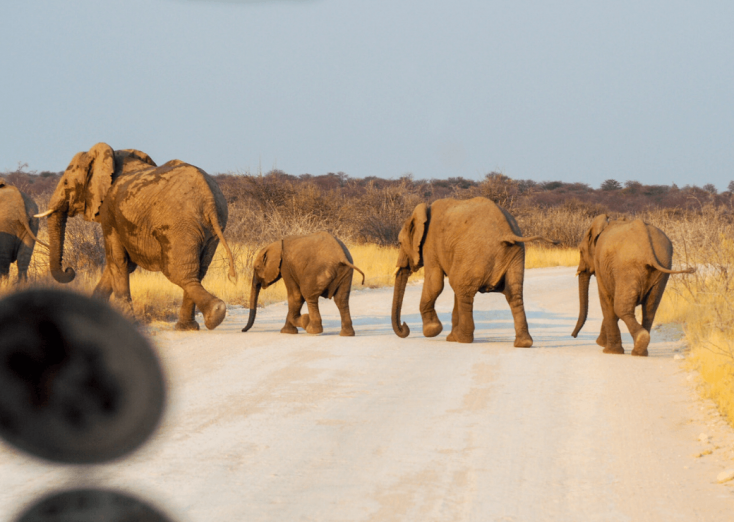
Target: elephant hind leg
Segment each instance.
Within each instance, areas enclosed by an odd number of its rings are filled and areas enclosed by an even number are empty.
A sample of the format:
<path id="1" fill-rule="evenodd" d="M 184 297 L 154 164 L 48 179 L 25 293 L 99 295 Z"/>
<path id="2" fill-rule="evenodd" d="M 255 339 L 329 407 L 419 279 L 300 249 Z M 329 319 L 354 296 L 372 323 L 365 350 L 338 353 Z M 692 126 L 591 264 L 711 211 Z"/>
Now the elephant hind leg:
<path id="1" fill-rule="evenodd" d="M 318 305 L 318 295 L 314 298 L 309 298 L 305 300 L 309 311 L 307 324 L 305 327 L 307 333 L 314 334 L 319 334 L 323 332 L 322 320 Z M 307 315 L 303 315 L 303 320 L 305 323 Z"/>
<path id="2" fill-rule="evenodd" d="M 648 356 L 647 348 L 650 341 L 649 331 L 642 326 L 637 320 L 635 316 L 635 310 L 639 293 L 636 287 L 632 286 L 625 288 L 619 288 L 623 285 L 618 285 L 617 292 L 614 303 L 614 312 L 626 325 L 634 341 L 634 346 L 632 352 L 633 355 L 642 356 Z"/>
<path id="3" fill-rule="evenodd" d="M 619 318 L 615 312 L 615 302 L 613 298 L 607 291 L 604 283 L 601 278 L 597 277 L 599 295 L 603 316 L 602 331 L 604 335 L 599 336 L 598 341 L 602 341 L 605 343 L 603 353 L 614 354 L 625 354 L 621 339 L 621 334 L 618 324 Z"/>
<path id="4" fill-rule="evenodd" d="M 354 336 L 355 334 L 349 308 L 349 300 L 351 289 L 352 278 L 350 274 L 350 277 L 346 278 L 341 284 L 334 295 L 334 301 L 339 310 L 341 318 L 341 327 L 340 336 Z"/>
<path id="5" fill-rule="evenodd" d="M 524 276 L 524 265 L 519 263 L 510 268 L 505 276 L 505 287 L 503 292 L 512 312 L 516 336 L 514 343 L 514 347 L 527 348 L 533 346 L 533 340 L 529 333 L 529 329 L 524 308 L 523 290 Z"/>
<path id="6" fill-rule="evenodd" d="M 170 281 L 184 289 L 184 298 L 177 325 L 186 326 L 190 317 L 193 321 L 191 301 L 202 311 L 206 327 L 211 330 L 217 327 L 224 319 L 226 315 L 226 306 L 223 301 L 210 293 L 202 286 L 201 282 L 209 267 L 218 243 L 216 238 L 210 240 L 197 256 L 192 258 L 192 243 L 195 244 L 195 239 L 179 238 L 174 247 L 163 256 L 161 270 Z"/>

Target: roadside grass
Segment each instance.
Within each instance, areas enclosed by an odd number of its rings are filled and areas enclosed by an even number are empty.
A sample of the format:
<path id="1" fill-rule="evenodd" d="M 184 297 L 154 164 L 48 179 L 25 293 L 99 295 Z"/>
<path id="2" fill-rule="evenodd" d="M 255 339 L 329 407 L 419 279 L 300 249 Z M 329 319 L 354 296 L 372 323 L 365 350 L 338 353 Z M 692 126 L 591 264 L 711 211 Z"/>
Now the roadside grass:
<path id="1" fill-rule="evenodd" d="M 578 266 L 579 262 L 579 249 L 566 247 L 558 248 L 550 248 L 532 245 L 526 245 L 525 265 L 525 269 L 541 268 L 563 266 Z"/>

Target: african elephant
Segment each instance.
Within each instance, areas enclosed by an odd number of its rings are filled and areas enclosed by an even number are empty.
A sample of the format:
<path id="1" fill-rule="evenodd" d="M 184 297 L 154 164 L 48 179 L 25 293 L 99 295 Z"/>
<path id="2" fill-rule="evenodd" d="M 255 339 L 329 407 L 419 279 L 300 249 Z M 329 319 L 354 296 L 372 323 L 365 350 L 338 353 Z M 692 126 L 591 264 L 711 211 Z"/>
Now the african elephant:
<path id="1" fill-rule="evenodd" d="M 349 309 L 349 301 L 353 272 L 357 269 L 362 275 L 362 284 L 364 284 L 364 273 L 354 265 L 352 257 L 346 246 L 338 239 L 325 231 L 308 235 L 287 237 L 269 245 L 258 252 L 254 260 L 249 316 L 247 324 L 241 331 L 247 332 L 254 323 L 259 292 L 261 288 L 266 288 L 283 278 L 288 296 L 288 312 L 285 325 L 280 332 L 294 334 L 298 333 L 297 327 L 305 328 L 308 333 L 317 334 L 323 332 L 322 321 L 318 306 L 319 297 L 334 299 L 341 316 L 341 336 L 355 336 Z M 305 300 L 309 313 L 301 316 L 301 310 Z"/>
<path id="2" fill-rule="evenodd" d="M 669 269 L 672 265 L 673 248 L 670 240 L 661 230 L 638 219 L 631 221 L 623 219 L 610 221 L 607 215 L 600 215 L 595 218 L 579 245 L 580 259 L 577 275 L 579 279 L 580 313 L 577 324 L 572 334 L 575 339 L 585 322 L 588 314 L 588 294 L 591 274 L 596 276 L 603 317 L 601 332 L 596 342 L 604 348 L 603 353 L 624 354 L 618 320 L 623 319 L 634 340 L 632 355 L 647 356 L 652 324 L 670 274 L 694 273 L 694 268 L 677 271 Z M 637 321 L 635 315 L 636 305 L 642 305 L 642 326 Z"/>
<path id="3" fill-rule="evenodd" d="M 101 224 L 104 238 L 106 263 L 102 276 L 94 291 L 94 295 L 107 299 L 114 292 L 115 297 L 123 302 L 129 314 L 133 315 L 128 275 L 139 265 L 147 270 L 162 272 L 169 280 L 183 289 L 184 293 L 176 330 L 198 330 L 200 325 L 194 320 L 195 306 L 202 311 L 207 329 L 212 329 L 219 325 L 226 315 L 225 303 L 205 290 L 201 284 L 220 240 L 225 247 L 230 263 L 230 277 L 235 277 L 232 254 L 223 236 L 228 216 L 227 204 L 216 182 L 201 169 L 174 159 L 160 167 L 145 153 L 131 149 L 115 151 L 106 143 L 98 143 L 88 151 L 76 154 L 67 168 L 52 196 L 47 211 L 37 217 L 49 216 L 50 266 L 53 277 L 63 284 L 75 279 L 73 268 L 62 269 L 65 230 L 67 218 L 81 213 L 86 221 L 95 221 Z"/>
<path id="4" fill-rule="evenodd" d="M 27 272 L 36 241 L 46 246 L 46 244 L 38 240 L 36 236 L 39 224 L 39 220 L 33 216 L 38 212 L 37 204 L 27 195 L 0 177 L 0 278 L 8 277 L 10 265 L 17 261 L 18 277 L 18 282 L 27 281 Z"/>
<path id="5" fill-rule="evenodd" d="M 531 347 L 533 340 L 529 333 L 523 301 L 524 260 L 525 256 L 524 242 L 539 240 L 555 243 L 539 236 L 523 237 L 515 219 L 505 210 L 486 198 L 478 197 L 468 200 L 440 199 L 429 205 L 419 204 L 405 223 L 399 235 L 400 250 L 397 265 L 392 311 L 392 323 L 395 333 L 400 337 L 407 337 L 410 331 L 406 323 L 399 324 L 404 293 L 409 275 L 424 265 L 425 277 L 420 305 L 424 335 L 432 338 L 444 329 L 433 307 L 444 286 L 444 277 L 448 276 L 450 284 L 455 294 L 452 318 L 452 330 L 447 337 L 447 341 L 473 342 L 474 335 L 473 304 L 476 292 L 503 292 L 513 313 L 516 336 L 514 347 Z"/>

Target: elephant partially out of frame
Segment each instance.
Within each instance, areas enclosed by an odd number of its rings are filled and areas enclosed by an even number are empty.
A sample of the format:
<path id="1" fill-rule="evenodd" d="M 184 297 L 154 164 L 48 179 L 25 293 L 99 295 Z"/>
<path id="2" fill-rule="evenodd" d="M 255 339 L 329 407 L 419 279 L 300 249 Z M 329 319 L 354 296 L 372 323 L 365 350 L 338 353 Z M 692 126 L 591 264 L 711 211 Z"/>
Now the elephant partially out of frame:
<path id="1" fill-rule="evenodd" d="M 45 246 L 46 244 L 38 240 L 36 236 L 40 221 L 34 216 L 38 211 L 36 203 L 27 195 L 22 192 L 16 187 L 7 183 L 5 179 L 0 177 L 0 278 L 6 278 L 9 274 L 10 264 L 17 262 L 17 279 L 19 283 L 27 280 L 27 273 L 36 241 Z"/>
<path id="2" fill-rule="evenodd" d="M 86 221 L 95 221 L 101 224 L 104 238 L 106 263 L 102 276 L 94 291 L 95 296 L 107 298 L 114 292 L 115 297 L 123 302 L 127 312 L 133 315 L 128 275 L 139 266 L 151 271 L 162 272 L 169 280 L 183 289 L 184 293 L 176 330 L 198 330 L 199 326 L 194 317 L 196 306 L 201 310 L 207 328 L 212 329 L 219 325 L 226 315 L 225 303 L 205 290 L 201 284 L 220 241 L 225 247 L 230 263 L 230 277 L 235 277 L 233 256 L 222 234 L 228 219 L 227 203 L 217 183 L 201 169 L 175 159 L 159 167 L 147 154 L 133 149 L 115 151 L 106 143 L 98 143 L 89 150 L 75 155 L 58 184 L 50 200 L 48 210 L 36 217 L 48 216 L 51 273 L 58 282 L 67 283 L 75 278 L 73 268 L 62 269 L 66 219 L 81 213 Z"/>
<path id="3" fill-rule="evenodd" d="M 500 292 L 505 295 L 513 314 L 516 336 L 514 347 L 531 347 L 533 340 L 529 333 L 523 302 L 523 291 L 525 250 L 524 242 L 539 240 L 556 243 L 539 236 L 523 237 L 515 219 L 505 210 L 487 198 L 479 197 L 470 200 L 439 199 L 430 205 L 419 204 L 405 223 L 399 235 L 400 250 L 398 258 L 392 310 L 393 329 L 399 337 L 408 337 L 410 330 L 405 323 L 400 324 L 400 316 L 405 289 L 409 275 L 424 265 L 425 277 L 420 304 L 424 335 L 429 338 L 438 335 L 443 328 L 434 308 L 435 302 L 444 287 L 444 277 L 447 276 L 455 295 L 452 317 L 452 329 L 446 340 L 467 343 L 474 342 L 473 304 L 476 293 Z"/>
<path id="4" fill-rule="evenodd" d="M 297 327 L 304 328 L 308 333 L 317 334 L 323 332 L 322 321 L 318 305 L 318 297 L 333 298 L 340 312 L 341 318 L 341 336 L 355 336 L 349 309 L 349 298 L 351 290 L 353 271 L 357 269 L 362 275 L 362 284 L 364 284 L 364 273 L 354 265 L 350 252 L 342 242 L 327 232 L 319 232 L 308 235 L 286 237 L 267 246 L 256 254 L 253 268 L 252 287 L 250 299 L 250 312 L 247 324 L 241 331 L 247 332 L 254 323 L 260 289 L 269 287 L 283 277 L 288 297 L 288 312 L 285 325 L 280 332 L 293 334 L 298 333 Z M 309 313 L 301 315 L 301 310 L 305 300 Z"/>
<path id="5" fill-rule="evenodd" d="M 632 355 L 647 356 L 651 329 L 658 306 L 661 300 L 670 274 L 692 274 L 695 269 L 671 270 L 673 251 L 671 241 L 661 230 L 638 219 L 632 221 L 623 219 L 610 221 L 607 215 L 600 215 L 595 218 L 579 245 L 580 261 L 577 273 L 579 280 L 580 312 L 577 324 L 572 334 L 575 339 L 585 322 L 588 314 L 588 297 L 590 277 L 596 275 L 603 317 L 601 331 L 596 342 L 604 348 L 603 353 L 624 354 L 618 320 L 623 320 L 634 340 Z M 642 304 L 642 325 L 635 318 L 635 307 Z"/>

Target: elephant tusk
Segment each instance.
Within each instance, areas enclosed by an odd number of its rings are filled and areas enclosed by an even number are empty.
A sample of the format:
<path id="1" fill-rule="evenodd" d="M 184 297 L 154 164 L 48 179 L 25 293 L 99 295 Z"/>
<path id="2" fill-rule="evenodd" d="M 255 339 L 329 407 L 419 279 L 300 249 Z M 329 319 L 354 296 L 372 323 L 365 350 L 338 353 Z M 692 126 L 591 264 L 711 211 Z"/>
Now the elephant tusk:
<path id="1" fill-rule="evenodd" d="M 50 209 L 42 213 L 34 215 L 35 218 L 41 218 L 46 217 L 53 213 L 56 210 L 54 209 Z"/>
<path id="2" fill-rule="evenodd" d="M 393 276 L 397 276 L 398 272 L 400 271 L 401 267 L 397 267 L 394 272 L 393 275 Z"/>

